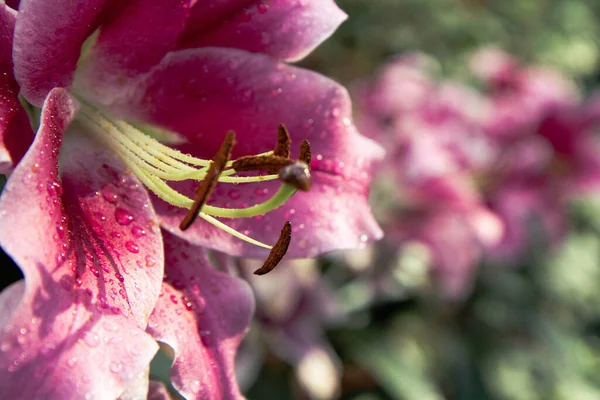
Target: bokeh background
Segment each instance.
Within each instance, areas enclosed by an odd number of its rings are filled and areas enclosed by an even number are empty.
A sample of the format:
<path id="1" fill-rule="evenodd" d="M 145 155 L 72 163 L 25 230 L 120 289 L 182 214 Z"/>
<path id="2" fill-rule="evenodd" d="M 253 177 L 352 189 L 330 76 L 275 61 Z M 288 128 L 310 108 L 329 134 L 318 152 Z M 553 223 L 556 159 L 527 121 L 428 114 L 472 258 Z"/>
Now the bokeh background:
<path id="1" fill-rule="evenodd" d="M 322 256 L 319 260 L 285 264 L 261 282 L 250 279 L 259 298 L 256 322 L 240 353 L 240 376 L 249 399 L 317 399 L 336 398 L 361 400 L 396 399 L 600 399 L 600 192 L 591 178 L 579 186 L 576 174 L 556 174 L 556 160 L 577 165 L 586 155 L 575 152 L 563 157 L 558 137 L 586 137 L 587 148 L 594 154 L 599 132 L 594 102 L 600 79 L 600 2 L 589 0 L 337 0 L 338 5 L 350 15 L 347 23 L 300 65 L 322 72 L 349 87 L 363 133 L 382 142 L 395 159 L 384 164 L 376 177 L 371 204 L 390 238 L 360 251 Z M 478 122 L 476 136 L 489 138 L 492 151 L 509 148 L 520 139 L 544 136 L 540 126 L 550 118 L 565 122 L 544 138 L 553 159 L 520 182 L 523 188 L 541 183 L 554 189 L 535 192 L 538 197 L 519 214 L 520 204 L 505 203 L 502 216 L 493 190 L 481 182 L 478 168 L 461 166 L 451 174 L 474 185 L 478 204 L 505 225 L 510 215 L 523 230 L 519 252 L 500 258 L 494 247 L 482 242 L 475 252 L 455 238 L 473 228 L 463 221 L 449 231 L 440 220 L 429 216 L 450 210 L 459 219 L 474 209 L 456 205 L 454 194 L 464 200 L 464 192 L 426 190 L 403 172 L 419 163 L 426 170 L 440 157 L 438 142 L 420 152 L 407 151 L 421 136 L 460 143 L 471 140 L 460 130 L 474 128 L 466 116 L 485 119 L 503 105 L 494 101 L 506 94 L 518 104 L 509 111 L 524 122 L 511 127 L 501 140 L 489 133 L 489 125 Z M 434 87 L 419 104 L 440 100 L 446 87 L 458 87 L 444 104 L 460 123 L 422 126 L 413 122 L 419 106 L 404 113 L 374 115 L 397 97 L 406 106 L 406 81 Z M 519 168 L 527 175 L 531 165 L 519 165 L 528 153 L 515 153 L 509 159 L 497 154 L 486 161 L 486 179 L 510 183 L 520 181 Z M 473 70 L 473 55 L 491 47 L 513 57 L 509 68 L 500 59 L 486 61 L 488 76 Z M 469 263 L 468 283 L 450 290 L 444 277 Z M 409 66 L 387 81 L 381 77 L 390 62 Z M 496 166 L 514 163 L 513 175 L 494 171 Z M 497 225 L 487 223 L 481 229 L 498 237 Z M 559 205 L 547 213 L 543 207 L 559 198 Z M 551 72 L 528 86 L 541 70 Z M 491 76 L 494 69 L 505 69 L 502 76 Z M 413 205 L 398 211 L 398 203 Z M 486 102 L 486 112 L 478 107 Z"/>

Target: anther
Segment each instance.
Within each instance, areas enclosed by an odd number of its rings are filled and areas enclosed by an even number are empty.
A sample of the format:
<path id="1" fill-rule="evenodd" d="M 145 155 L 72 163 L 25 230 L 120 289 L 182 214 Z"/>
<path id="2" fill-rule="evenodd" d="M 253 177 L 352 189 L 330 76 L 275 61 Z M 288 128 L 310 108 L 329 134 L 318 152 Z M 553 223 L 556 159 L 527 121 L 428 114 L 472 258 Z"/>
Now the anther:
<path id="1" fill-rule="evenodd" d="M 305 162 L 309 167 L 311 162 L 312 156 L 312 154 L 309 142 L 307 140 L 303 140 L 301 143 L 300 151 L 299 160 Z"/>
<path id="2" fill-rule="evenodd" d="M 282 168 L 293 163 L 294 161 L 288 158 L 271 155 L 265 155 L 263 156 L 245 156 L 240 158 L 233 162 L 232 167 L 236 172 L 251 171 L 278 171 Z"/>
<path id="3" fill-rule="evenodd" d="M 273 270 L 277 266 L 284 256 L 288 250 L 291 239 L 292 227 L 290 221 L 286 221 L 281 231 L 279 239 L 276 243 L 272 248 L 269 254 L 262 267 L 253 272 L 256 275 L 263 275 Z"/>
<path id="4" fill-rule="evenodd" d="M 291 138 L 289 132 L 286 127 L 281 123 L 278 128 L 278 136 L 276 146 L 272 154 L 279 157 L 289 158 L 290 156 Z"/>
<path id="5" fill-rule="evenodd" d="M 304 191 L 309 191 L 311 187 L 312 181 L 309 167 L 305 162 L 301 161 L 296 161 L 294 163 L 284 167 L 279 170 L 279 176 L 280 180 L 295 187 L 296 189 Z"/>
<path id="6" fill-rule="evenodd" d="M 195 191 L 195 198 L 192 206 L 180 224 L 180 229 L 183 231 L 189 228 L 195 220 L 203 207 L 208 200 L 218 181 L 220 176 L 231 156 L 232 148 L 235 142 L 235 132 L 229 131 L 226 135 L 221 147 L 217 153 L 213 158 L 205 177 Z"/>

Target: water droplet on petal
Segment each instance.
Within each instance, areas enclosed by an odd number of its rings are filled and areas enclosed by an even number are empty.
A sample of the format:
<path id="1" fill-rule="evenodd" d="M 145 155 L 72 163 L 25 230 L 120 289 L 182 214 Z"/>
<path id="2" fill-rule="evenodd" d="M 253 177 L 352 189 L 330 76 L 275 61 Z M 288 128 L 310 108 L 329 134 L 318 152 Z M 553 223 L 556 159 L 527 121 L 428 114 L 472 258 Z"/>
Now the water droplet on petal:
<path id="1" fill-rule="evenodd" d="M 105 201 L 110 202 L 108 203 L 115 204 L 117 201 L 117 195 L 109 188 L 107 188 L 102 191 L 102 195 Z"/>
<path id="2" fill-rule="evenodd" d="M 77 357 L 72 357 L 67 360 L 67 365 L 72 368 L 75 367 L 75 366 L 77 362 Z"/>
<path id="3" fill-rule="evenodd" d="M 147 267 L 149 268 L 154 266 L 155 265 L 155 261 L 153 257 L 149 255 L 148 254 L 145 258 L 146 266 Z"/>
<path id="4" fill-rule="evenodd" d="M 228 192 L 229 199 L 236 200 L 240 198 L 241 196 L 241 194 L 239 190 L 233 189 Z"/>
<path id="5" fill-rule="evenodd" d="M 125 247 L 132 253 L 139 253 L 139 248 L 137 244 L 135 242 L 131 241 L 127 241 L 125 244 Z"/>
<path id="6" fill-rule="evenodd" d="M 136 225 L 134 226 L 133 226 L 131 231 L 133 236 L 136 238 L 140 238 L 146 234 L 146 231 L 142 228 Z"/>
<path id="7" fill-rule="evenodd" d="M 119 362 L 114 362 L 112 363 L 111 363 L 109 368 L 111 372 L 115 373 L 119 373 L 123 368 L 123 364 Z"/>
<path id="8" fill-rule="evenodd" d="M 129 212 L 121 208 L 116 208 L 115 213 L 115 218 L 117 222 L 121 225 L 128 225 L 133 222 L 134 218 Z"/>
<path id="9" fill-rule="evenodd" d="M 96 347 L 100 344 L 100 340 L 98 335 L 94 333 L 90 332 L 88 332 L 84 337 L 84 342 L 90 347 Z"/>

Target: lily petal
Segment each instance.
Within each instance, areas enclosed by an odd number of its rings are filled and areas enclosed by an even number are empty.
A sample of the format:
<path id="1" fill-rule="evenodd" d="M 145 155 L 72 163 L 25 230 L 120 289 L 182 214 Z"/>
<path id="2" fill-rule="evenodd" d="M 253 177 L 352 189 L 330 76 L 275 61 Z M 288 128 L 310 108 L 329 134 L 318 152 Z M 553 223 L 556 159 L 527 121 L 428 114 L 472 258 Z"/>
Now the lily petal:
<path id="1" fill-rule="evenodd" d="M 250 287 L 244 281 L 213 269 L 201 248 L 192 246 L 176 237 L 164 232 L 166 263 L 165 280 L 160 298 L 149 322 L 148 331 L 154 338 L 171 346 L 175 353 L 175 361 L 171 370 L 171 383 L 185 398 L 208 399 L 213 400 L 243 398 L 237 385 L 234 360 L 236 351 L 248 328 L 254 309 L 254 301 Z"/>
<path id="2" fill-rule="evenodd" d="M 282 60 L 293 61 L 301 59 L 332 34 L 335 30 L 347 17 L 332 0 L 310 0 L 306 1 L 288 0 L 263 0 L 259 1 L 235 0 L 211 0 L 207 1 L 198 1 L 194 6 L 184 34 L 180 41 L 180 48 L 205 47 L 224 47 L 241 49 L 257 53 L 263 53 Z"/>
<path id="3" fill-rule="evenodd" d="M 51 2 L 43 0 L 23 0 L 20 5 L 20 13 L 16 23 L 14 39 L 14 55 L 15 74 L 20 85 L 22 93 L 29 102 L 37 106 L 41 106 L 50 90 L 56 87 L 69 87 L 73 78 L 73 74 L 80 55 L 82 45 L 89 35 L 98 28 L 103 18 L 109 11 L 111 1 L 103 0 L 59 0 Z"/>
<path id="4" fill-rule="evenodd" d="M 131 0 L 114 19 L 105 22 L 94 44 L 89 50 L 77 71 L 76 86 L 82 86 L 82 92 L 94 92 L 96 96 L 102 96 L 108 98 L 119 95 L 132 80 L 139 75 L 147 72 L 161 60 L 175 45 L 184 27 L 190 11 L 190 0 Z"/>
<path id="5" fill-rule="evenodd" d="M 232 49 L 205 48 L 171 53 L 130 96 L 110 106 L 113 112 L 135 119 L 166 127 L 187 137 L 192 144 L 184 150 L 209 159 L 217 150 L 224 134 L 231 129 L 235 130 L 238 143 L 234 148 L 234 155 L 255 154 L 273 149 L 278 124 L 285 123 L 297 148 L 302 139 L 308 139 L 312 148 L 313 189 L 308 193 L 298 194 L 282 208 L 267 214 L 264 219 L 231 221 L 231 226 L 265 242 L 274 243 L 285 220 L 290 220 L 297 230 L 289 253 L 295 257 L 312 256 L 334 249 L 355 247 L 380 236 L 381 232 L 372 217 L 367 202 L 368 187 L 374 165 L 383 155 L 382 148 L 358 133 L 351 121 L 351 104 L 346 90 L 336 83 L 316 73 L 278 63 L 268 57 Z M 157 203 L 156 207 L 165 228 L 195 243 L 238 255 L 264 256 L 262 249 L 250 246 L 204 223 L 195 224 L 183 234 L 178 227 L 185 210 L 173 210 Z M 264 193 L 275 193 L 274 184 L 261 184 L 258 188 L 255 184 L 226 189 L 230 196 L 217 196 L 215 205 L 238 207 L 264 201 Z M 294 147 L 293 157 L 299 154 Z"/>
<path id="6" fill-rule="evenodd" d="M 14 76 L 12 57 L 12 48 L 14 27 L 17 13 L 4 4 L 0 4 L 0 174 L 8 174 L 15 164 L 19 162 L 27 150 L 33 139 L 33 133 L 26 113 L 18 100 L 19 88 Z"/>
<path id="7" fill-rule="evenodd" d="M 4 249 L 23 270 L 25 281 L 19 305 L 14 306 L 16 291 L 2 293 L 3 304 L 13 303 L 12 307 L 0 307 L 3 313 L 0 335 L 0 385 L 6 397 L 62 399 L 88 395 L 109 399 L 118 397 L 146 370 L 158 346 L 144 330 L 159 293 L 163 261 L 161 236 L 156 226 L 155 217 L 145 192 L 113 157 L 85 136 L 68 131 L 62 146 L 64 132 L 73 116 L 75 106 L 66 90 L 54 89 L 50 93 L 42 111 L 40 128 L 33 145 L 11 176 L 0 198 L 0 242 Z M 136 235 L 132 230 L 135 222 L 146 230 L 143 238 L 138 239 L 135 248 L 127 244 Z M 123 218 L 113 199 L 122 200 L 120 207 L 127 207 L 133 219 Z M 59 148 L 62 156 L 60 176 L 58 168 Z M 152 265 L 144 264 L 151 256 Z"/>

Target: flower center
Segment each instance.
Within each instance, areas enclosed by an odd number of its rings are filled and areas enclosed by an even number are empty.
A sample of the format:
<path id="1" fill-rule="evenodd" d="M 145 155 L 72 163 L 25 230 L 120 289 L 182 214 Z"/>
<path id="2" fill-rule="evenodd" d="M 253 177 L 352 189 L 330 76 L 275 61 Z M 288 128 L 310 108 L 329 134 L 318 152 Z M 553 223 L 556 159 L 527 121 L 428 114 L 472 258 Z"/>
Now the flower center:
<path id="1" fill-rule="evenodd" d="M 121 158 L 128 169 L 152 192 L 162 200 L 174 206 L 189 210 L 179 226 L 181 230 L 187 229 L 199 217 L 228 233 L 251 244 L 271 250 L 266 262 L 256 273 L 263 274 L 273 269 L 285 254 L 291 238 L 291 224 L 286 222 L 276 245 L 270 246 L 233 229 L 216 218 L 249 218 L 265 214 L 281 206 L 298 190 L 309 190 L 311 182 L 309 166 L 310 162 L 310 147 L 307 141 L 302 142 L 299 161 L 290 159 L 290 135 L 282 124 L 279 128 L 275 150 L 252 156 L 247 156 L 231 161 L 230 157 L 236 134 L 232 130 L 227 134 L 219 152 L 210 160 L 197 158 L 167 146 L 132 125 L 120 120 L 114 120 L 109 116 L 80 100 L 81 107 L 78 113 L 77 120 L 98 140 L 103 143 Z M 213 190 L 218 183 L 232 184 L 265 182 L 277 179 L 281 180 L 281 185 L 276 193 L 264 202 L 245 208 L 224 208 L 206 204 Z M 199 182 L 193 199 L 172 188 L 167 182 L 193 180 Z M 239 172 L 260 171 L 268 175 L 240 176 Z"/>

